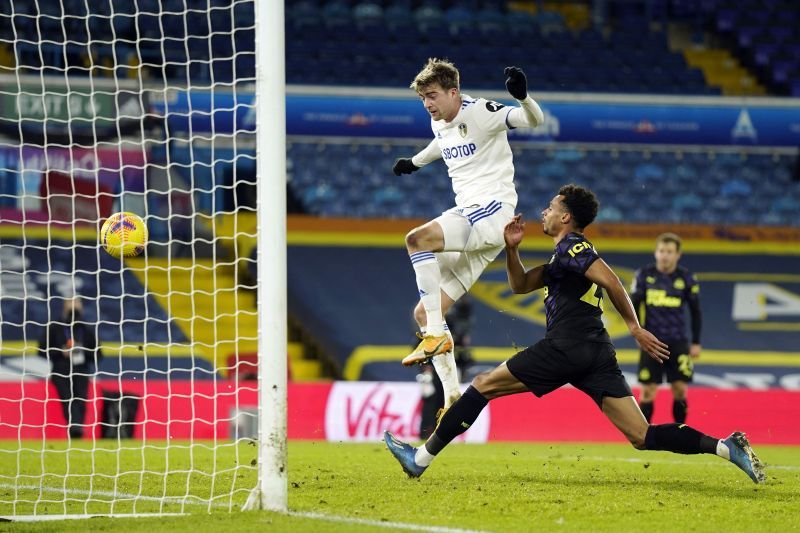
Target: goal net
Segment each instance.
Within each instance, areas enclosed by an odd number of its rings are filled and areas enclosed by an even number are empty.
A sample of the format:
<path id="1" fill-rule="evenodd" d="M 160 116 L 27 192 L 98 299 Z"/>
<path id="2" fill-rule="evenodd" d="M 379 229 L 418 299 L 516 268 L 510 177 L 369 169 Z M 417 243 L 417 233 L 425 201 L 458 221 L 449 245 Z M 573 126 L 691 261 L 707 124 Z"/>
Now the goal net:
<path id="1" fill-rule="evenodd" d="M 240 509 L 258 483 L 258 341 L 256 215 L 255 13 L 253 0 L 0 0 L 0 225 L 0 516 L 141 514 Z M 98 230 L 107 217 L 123 210 L 143 218 L 150 233 L 145 253 L 133 258 L 115 259 L 99 244 Z"/>

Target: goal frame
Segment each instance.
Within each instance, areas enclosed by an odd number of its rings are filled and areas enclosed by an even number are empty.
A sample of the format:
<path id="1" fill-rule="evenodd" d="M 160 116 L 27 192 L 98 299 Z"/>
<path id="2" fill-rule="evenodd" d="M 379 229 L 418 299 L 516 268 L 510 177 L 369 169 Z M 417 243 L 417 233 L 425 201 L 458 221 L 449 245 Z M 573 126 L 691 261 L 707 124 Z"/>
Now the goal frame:
<path id="1" fill-rule="evenodd" d="M 256 32 L 256 81 L 255 102 L 256 116 L 257 212 L 258 332 L 258 482 L 242 510 L 262 509 L 287 512 L 287 504 L 287 341 L 286 165 L 286 115 L 284 1 L 262 2 L 255 0 Z"/>
<path id="2" fill-rule="evenodd" d="M 254 87 L 250 78 L 236 90 L 254 91 L 256 153 L 257 245 L 256 251 L 258 332 L 257 447 L 256 483 L 241 510 L 260 509 L 287 513 L 287 410 L 288 392 L 287 329 L 286 170 L 286 108 L 284 6 L 283 0 L 252 0 L 255 11 L 256 78 Z M 94 90 L 137 92 L 141 95 L 145 93 L 158 94 L 164 97 L 170 86 L 162 89 L 144 84 L 141 77 L 137 79 L 89 80 L 85 82 Z M 124 516 L 128 517 L 173 516 L 180 513 L 167 512 L 124 514 L 71 514 L 57 515 L 39 514 L 35 510 L 33 515 L 18 515 L 2 517 L 17 521 L 47 521 L 100 516 Z M 25 80 L 25 75 L 0 74 L 0 81 L 13 78 L 18 83 Z M 228 511 L 238 509 L 238 503 L 229 507 Z M 147 114 L 142 104 L 142 118 Z"/>

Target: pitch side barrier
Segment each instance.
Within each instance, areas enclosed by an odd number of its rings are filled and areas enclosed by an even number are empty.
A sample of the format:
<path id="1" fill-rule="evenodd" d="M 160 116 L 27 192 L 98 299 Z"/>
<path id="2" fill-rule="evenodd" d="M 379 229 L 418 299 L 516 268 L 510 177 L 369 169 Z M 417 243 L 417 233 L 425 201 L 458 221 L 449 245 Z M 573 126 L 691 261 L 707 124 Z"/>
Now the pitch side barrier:
<path id="1" fill-rule="evenodd" d="M 101 436 L 102 390 L 122 390 L 143 399 L 132 425 L 134 439 L 221 440 L 250 437 L 254 428 L 258 389 L 256 381 L 188 381 L 97 380 L 93 383 L 87 408 L 86 435 L 97 440 Z M 334 442 L 378 442 L 385 428 L 407 440 L 418 440 L 422 389 L 418 383 L 341 382 L 290 383 L 288 389 L 288 438 L 326 440 Z M 566 387 L 540 399 L 526 393 L 499 399 L 490 403 L 470 429 L 458 440 L 469 442 L 506 441 L 540 441 L 625 442 L 624 438 L 607 420 L 588 397 L 575 389 Z M 776 389 L 762 390 L 742 389 L 730 390 L 696 387 L 691 392 L 691 424 L 711 434 L 726 435 L 733 427 L 746 430 L 751 440 L 760 444 L 800 444 L 800 426 L 789 422 L 800 418 L 800 393 Z M 43 380 L 27 383 L 0 383 L 0 409 L 9 415 L 0 422 L 0 439 L 58 439 L 67 438 L 58 400 L 51 385 Z M 671 396 L 662 393 L 656 400 L 656 423 L 671 422 Z"/>
<path id="2" fill-rule="evenodd" d="M 513 130 L 509 138 L 527 141 L 698 145 L 800 147 L 800 99 L 772 98 L 693 97 L 662 95 L 588 94 L 532 92 L 545 113 L 545 123 L 537 128 Z M 336 135 L 425 138 L 430 136 L 430 117 L 410 90 L 306 87 L 291 87 L 287 94 L 287 130 L 290 135 Z M 504 92 L 471 91 L 466 87 L 463 92 L 508 104 L 516 103 Z"/>
<path id="3" fill-rule="evenodd" d="M 800 99 L 771 97 L 729 97 L 541 92 L 531 91 L 544 110 L 546 119 L 543 125 L 533 130 L 523 129 L 511 131 L 511 138 L 528 141 L 700 145 L 756 147 L 800 147 Z M 399 138 L 430 138 L 430 118 L 411 90 L 402 88 L 295 86 L 287 86 L 286 107 L 287 135 L 339 136 Z M 164 92 L 153 91 L 147 102 L 146 118 L 165 121 L 171 132 L 192 132 L 194 138 L 229 135 L 235 131 L 240 138 L 255 133 L 255 112 L 253 93 L 237 87 L 236 93 L 222 89 L 211 91 L 199 89 L 170 89 Z M 505 91 L 471 90 L 468 85 L 462 89 L 465 93 L 507 104 L 515 103 Z"/>
<path id="4" fill-rule="evenodd" d="M 796 340 L 800 325 L 800 250 L 794 243 L 800 242 L 800 229 L 710 226 L 634 226 L 601 223 L 587 231 L 590 240 L 628 286 L 636 269 L 652 261 L 655 236 L 666 230 L 678 231 L 685 239 L 684 264 L 699 276 L 704 317 L 703 346 L 708 356 L 699 362 L 698 372 L 707 376 L 710 386 L 725 387 L 752 383 L 759 386 L 793 389 L 800 363 Z M 404 233 L 421 221 L 340 220 L 291 217 L 288 224 L 288 292 L 290 313 L 304 324 L 326 354 L 338 365 L 343 378 L 354 380 L 414 380 L 416 372 L 398 365 L 414 339 L 410 313 L 416 302 L 416 290 L 404 246 Z M 514 347 L 527 346 L 544 335 L 545 319 L 541 294 L 513 295 L 508 288 L 502 254 L 484 273 L 471 290 L 475 323 L 472 339 L 475 346 L 497 348 L 474 353 L 483 365 L 495 364 L 514 354 Z M 532 224 L 523 248 L 523 260 L 530 266 L 547 262 L 552 252 L 553 241 L 537 234 Z M 607 304 L 607 327 L 620 351 L 635 348 L 623 322 Z M 634 372 L 635 359 L 631 356 L 626 362 Z"/>

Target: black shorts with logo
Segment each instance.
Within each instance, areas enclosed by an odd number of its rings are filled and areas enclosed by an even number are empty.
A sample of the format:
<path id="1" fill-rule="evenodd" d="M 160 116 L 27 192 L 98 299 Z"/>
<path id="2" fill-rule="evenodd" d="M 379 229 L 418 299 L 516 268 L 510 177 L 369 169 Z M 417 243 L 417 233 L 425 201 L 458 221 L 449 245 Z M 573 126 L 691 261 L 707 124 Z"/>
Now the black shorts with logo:
<path id="1" fill-rule="evenodd" d="M 591 342 L 569 339 L 550 339 L 546 338 L 518 353 L 508 360 L 506 364 L 511 374 L 524 384 L 538 397 L 545 395 L 568 383 L 590 396 L 601 408 L 603 397 L 608 396 L 616 398 L 632 396 L 632 392 L 620 370 L 613 345 L 606 342 Z"/>
<path id="2" fill-rule="evenodd" d="M 638 382 L 647 384 L 652 383 L 659 384 L 663 382 L 664 373 L 666 373 L 667 381 L 671 383 L 678 381 L 691 382 L 693 377 L 693 362 L 689 354 L 689 344 L 687 340 L 677 341 L 667 343 L 670 354 L 669 359 L 662 364 L 660 364 L 645 352 L 640 352 L 640 360 L 638 370 Z"/>

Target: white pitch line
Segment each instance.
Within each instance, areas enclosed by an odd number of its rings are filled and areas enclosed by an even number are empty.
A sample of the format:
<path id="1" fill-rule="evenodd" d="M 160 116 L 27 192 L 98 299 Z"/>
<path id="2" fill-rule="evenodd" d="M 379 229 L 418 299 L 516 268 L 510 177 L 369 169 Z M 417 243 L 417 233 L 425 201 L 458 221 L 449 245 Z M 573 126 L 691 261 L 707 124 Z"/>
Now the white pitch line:
<path id="1" fill-rule="evenodd" d="M 379 527 L 410 530 L 415 531 L 422 531 L 434 533 L 483 533 L 478 530 L 471 530 L 438 526 L 430 526 L 411 523 L 384 521 L 341 516 L 309 512 L 305 512 L 289 511 L 287 514 L 294 516 L 334 522 L 346 523 L 364 525 L 374 527 Z"/>
<path id="2" fill-rule="evenodd" d="M 43 487 L 32 485 L 22 485 L 0 484 L 0 489 L 40 491 L 40 492 L 57 493 L 67 495 L 98 496 L 126 500 L 135 500 L 223 508 L 231 508 L 228 504 L 193 498 L 189 499 L 174 496 L 160 497 L 110 492 L 112 491 L 91 491 L 83 489 L 66 489 L 54 487 Z M 291 516 L 331 522 L 347 523 L 378 527 L 401 529 L 434 533 L 483 533 L 481 531 L 410 523 L 385 521 L 301 511 L 289 511 L 284 514 Z M 69 518 L 79 519 L 97 517 L 128 517 L 179 516 L 187 513 L 153 513 L 137 515 L 112 515 L 99 513 L 95 514 L 16 516 L 0 516 L 0 519 L 15 521 L 59 520 Z"/>
<path id="3" fill-rule="evenodd" d="M 0 516 L 0 520 L 5 520 L 13 522 L 37 522 L 52 521 L 73 520 L 95 518 L 99 517 L 114 518 L 152 518 L 168 516 L 187 516 L 187 513 L 144 513 L 140 514 L 122 514 L 118 515 L 106 514 L 75 514 L 53 515 L 34 515 L 12 516 Z"/>
<path id="4" fill-rule="evenodd" d="M 23 490 L 90 496 L 96 496 L 129 500 L 135 500 L 219 508 L 230 508 L 229 504 L 204 500 L 198 498 L 170 496 L 160 497 L 102 491 L 92 491 L 81 489 L 68 489 L 30 485 L 22 485 L 0 484 L 0 489 Z M 364 525 L 374 527 L 402 529 L 435 533 L 481 533 L 480 531 L 400 522 L 383 521 L 311 512 L 287 511 L 286 515 L 324 521 Z M 536 456 L 536 459 L 578 462 L 584 460 L 635 463 L 706 466 L 723 466 L 725 462 L 674 460 L 573 455 L 566 456 Z M 88 515 L 28 516 L 22 517 L 4 516 L 0 518 L 15 521 L 50 520 L 69 518 L 88 518 L 96 516 L 119 516 L 121 515 Z M 768 470 L 800 471 L 800 465 L 767 465 Z M 147 515 L 126 515 L 139 517 L 154 516 L 182 515 L 181 513 L 159 513 Z"/>
<path id="5" fill-rule="evenodd" d="M 51 487 L 31 485 L 22 485 L 0 484 L 0 489 L 40 491 L 41 492 L 56 493 L 68 495 L 94 496 L 127 500 L 136 500 L 174 504 L 220 507 L 228 508 L 229 505 L 219 502 L 212 502 L 194 497 L 165 496 L 161 497 L 141 495 L 108 491 L 77 489 L 68 489 L 56 487 Z"/>

